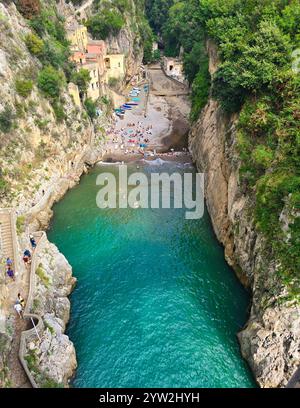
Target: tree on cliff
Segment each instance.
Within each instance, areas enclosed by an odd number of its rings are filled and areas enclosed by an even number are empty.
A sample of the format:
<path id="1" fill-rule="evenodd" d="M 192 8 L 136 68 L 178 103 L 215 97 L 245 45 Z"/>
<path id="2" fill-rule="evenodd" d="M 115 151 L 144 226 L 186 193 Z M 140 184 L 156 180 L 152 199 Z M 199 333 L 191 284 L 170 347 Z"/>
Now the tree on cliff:
<path id="1" fill-rule="evenodd" d="M 72 82 L 74 82 L 78 87 L 81 93 L 87 94 L 86 93 L 89 86 L 90 80 L 91 80 L 90 73 L 88 70 L 81 68 L 79 71 L 73 72 L 73 74 L 71 78 Z"/>
<path id="2" fill-rule="evenodd" d="M 26 18 L 30 19 L 40 13 L 41 9 L 41 5 L 40 0 L 16 0 L 16 5 L 19 12 Z"/>

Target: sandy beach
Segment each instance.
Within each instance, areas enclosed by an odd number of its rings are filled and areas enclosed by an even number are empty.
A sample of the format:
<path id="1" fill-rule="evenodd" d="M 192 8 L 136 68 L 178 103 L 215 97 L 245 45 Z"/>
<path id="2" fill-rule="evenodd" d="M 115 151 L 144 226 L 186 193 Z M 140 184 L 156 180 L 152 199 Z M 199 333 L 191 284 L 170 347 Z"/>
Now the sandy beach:
<path id="1" fill-rule="evenodd" d="M 139 86 L 140 91 L 136 101 L 137 105 L 126 111 L 123 119 L 116 116 L 114 125 L 107 129 L 107 136 L 109 139 L 103 161 L 112 162 L 125 161 L 123 162 L 135 161 L 145 157 L 146 158 L 152 160 L 159 157 L 175 160 L 181 160 L 185 155 L 185 160 L 188 156 L 187 149 L 187 137 L 189 129 L 188 113 L 190 108 L 189 101 L 187 96 L 169 96 L 168 93 L 173 92 L 182 92 L 183 85 L 178 84 L 165 76 L 162 70 L 154 66 L 148 70 L 150 81 L 150 94 L 148 96 L 143 84 Z M 129 94 L 132 88 L 128 88 L 128 101 L 130 101 Z M 159 92 L 165 96 L 158 96 L 154 94 Z"/>

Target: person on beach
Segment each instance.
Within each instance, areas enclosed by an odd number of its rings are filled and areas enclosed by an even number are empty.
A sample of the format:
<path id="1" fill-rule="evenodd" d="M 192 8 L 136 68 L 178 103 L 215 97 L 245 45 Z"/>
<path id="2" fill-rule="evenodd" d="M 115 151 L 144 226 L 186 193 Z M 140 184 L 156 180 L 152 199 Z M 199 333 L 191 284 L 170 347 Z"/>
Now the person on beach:
<path id="1" fill-rule="evenodd" d="M 35 249 L 37 245 L 35 240 L 33 236 L 34 235 L 30 235 L 30 241 L 33 251 Z"/>
<path id="2" fill-rule="evenodd" d="M 24 319 L 23 318 L 23 309 L 20 303 L 16 303 L 14 306 L 14 308 L 18 314 L 20 318 Z"/>
<path id="3" fill-rule="evenodd" d="M 23 299 L 20 293 L 18 293 L 18 298 L 17 303 L 19 303 L 22 307 L 23 310 L 25 306 L 25 302 L 24 297 Z"/>
<path id="4" fill-rule="evenodd" d="M 7 270 L 7 274 L 9 278 L 10 278 L 14 281 L 15 281 L 14 272 L 10 266 L 9 266 Z"/>

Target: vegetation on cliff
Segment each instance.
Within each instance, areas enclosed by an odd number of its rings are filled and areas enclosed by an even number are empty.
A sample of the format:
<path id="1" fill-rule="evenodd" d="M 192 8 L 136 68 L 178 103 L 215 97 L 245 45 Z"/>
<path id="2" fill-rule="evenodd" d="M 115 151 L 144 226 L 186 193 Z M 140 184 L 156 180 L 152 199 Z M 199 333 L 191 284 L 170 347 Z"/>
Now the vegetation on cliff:
<path id="1" fill-rule="evenodd" d="M 70 52 L 69 43 L 66 38 L 66 34 L 64 26 L 64 18 L 58 14 L 54 3 L 48 1 L 48 4 L 40 2 L 38 8 L 33 1 L 31 14 L 28 3 L 24 16 L 29 18 L 28 22 L 33 31 L 25 36 L 25 42 L 28 49 L 32 55 L 39 59 L 43 67 L 38 73 L 35 79 L 39 88 L 45 96 L 50 99 L 54 112 L 58 121 L 64 120 L 63 109 L 62 89 L 70 78 L 74 69 L 72 65 L 69 61 Z M 22 13 L 22 8 L 18 7 Z"/>
<path id="2" fill-rule="evenodd" d="M 254 213 L 258 229 L 267 237 L 267 241 L 274 258 L 278 261 L 278 269 L 283 281 L 289 288 L 290 298 L 300 300 L 300 214 L 300 140 L 299 136 L 300 102 L 300 73 L 292 70 L 292 51 L 300 47 L 300 3 L 296 0 L 199 0 L 168 1 L 164 0 L 148 0 L 147 9 L 150 22 L 154 29 L 161 31 L 165 42 L 167 55 L 175 55 L 179 53 L 180 46 L 184 48 L 184 68 L 187 78 L 192 85 L 192 120 L 197 118 L 209 95 L 208 65 L 205 44 L 208 38 L 213 39 L 218 46 L 220 61 L 217 72 L 212 79 L 212 96 L 218 100 L 224 110 L 230 114 L 236 112 L 240 113 L 238 124 L 238 150 L 242 164 L 240 169 L 241 181 L 244 192 L 254 197 Z M 156 10 L 169 8 L 167 17 L 153 21 Z"/>
<path id="3" fill-rule="evenodd" d="M 87 19 L 85 23 L 90 33 L 94 39 L 104 40 L 111 36 L 117 36 L 123 28 L 128 27 L 135 37 L 135 44 L 134 51 L 137 53 L 144 49 L 144 62 L 147 63 L 153 60 L 154 56 L 152 50 L 152 45 L 155 37 L 145 16 L 145 0 L 139 0 L 134 1 L 130 0 L 112 0 L 110 1 L 95 1 L 93 6 L 95 11 L 93 15 Z"/>
<path id="4" fill-rule="evenodd" d="M 81 141 L 81 136 L 75 128 L 79 128 L 78 121 L 87 125 L 88 112 L 83 112 L 75 107 L 67 91 L 66 86 L 75 70 L 69 60 L 70 51 L 64 28 L 64 20 L 57 11 L 55 1 L 48 2 L 33 0 L 16 1 L 17 10 L 12 2 L 0 3 L 0 75 L 2 80 L 0 90 L 1 101 L 0 114 L 0 200 L 6 200 L 9 194 L 12 201 L 21 194 L 21 186 L 26 186 L 30 181 L 30 186 L 34 192 L 38 192 L 40 188 L 40 182 L 34 182 L 34 172 L 39 173 L 43 166 L 49 171 L 48 166 L 44 163 L 48 157 L 55 157 L 59 150 L 71 150 L 77 141 Z M 59 137 L 58 127 L 63 125 L 68 122 L 68 128 L 72 129 L 67 137 Z M 56 145 L 60 145 L 60 149 L 56 149 Z"/>

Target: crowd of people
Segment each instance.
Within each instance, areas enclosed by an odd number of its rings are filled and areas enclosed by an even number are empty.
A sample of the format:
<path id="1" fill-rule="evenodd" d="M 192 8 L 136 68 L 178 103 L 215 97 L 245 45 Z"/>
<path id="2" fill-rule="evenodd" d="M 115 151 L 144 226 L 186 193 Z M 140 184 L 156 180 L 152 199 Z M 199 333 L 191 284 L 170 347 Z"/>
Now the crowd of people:
<path id="1" fill-rule="evenodd" d="M 22 258 L 26 268 L 30 266 L 32 258 L 32 253 L 36 248 L 37 244 L 35 239 L 33 235 L 30 234 L 29 239 L 31 245 L 31 252 L 29 249 L 25 249 L 23 253 L 23 258 Z M 23 313 L 25 306 L 25 301 L 21 294 L 19 292 L 17 298 L 17 299 L 14 305 L 14 309 L 18 314 L 20 318 L 23 318 Z M 15 281 L 15 272 L 13 267 L 14 263 L 13 258 L 12 260 L 9 256 L 6 260 L 6 274 L 11 281 Z"/>
<path id="2" fill-rule="evenodd" d="M 136 154 L 138 153 L 143 154 L 144 150 L 148 145 L 151 141 L 151 137 L 153 134 L 153 129 L 152 125 L 144 126 L 142 122 L 138 121 L 137 123 L 127 123 L 125 128 L 117 129 L 114 125 L 107 130 L 107 134 L 114 146 L 113 145 L 114 150 L 120 149 L 126 154 L 132 153 Z"/>

